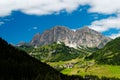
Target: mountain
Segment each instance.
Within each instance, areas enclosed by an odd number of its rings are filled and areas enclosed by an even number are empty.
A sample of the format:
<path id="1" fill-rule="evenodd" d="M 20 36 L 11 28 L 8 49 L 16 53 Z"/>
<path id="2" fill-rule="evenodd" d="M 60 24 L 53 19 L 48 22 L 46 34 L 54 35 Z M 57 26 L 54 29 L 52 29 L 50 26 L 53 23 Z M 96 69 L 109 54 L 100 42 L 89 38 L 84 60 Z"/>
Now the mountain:
<path id="1" fill-rule="evenodd" d="M 39 40 L 41 37 L 40 33 L 37 33 L 33 38 L 33 40 L 29 43 L 34 46 L 39 46 L 40 42 L 40 40 Z"/>
<path id="2" fill-rule="evenodd" d="M 88 57 L 92 59 L 93 57 L 95 59 L 97 63 L 106 64 L 120 65 L 120 37 L 117 38 L 107 43 L 104 48 L 101 49 L 97 51 L 90 56 Z"/>
<path id="3" fill-rule="evenodd" d="M 111 40 L 110 38 L 104 36 L 98 32 L 91 29 L 87 27 L 83 27 L 83 28 L 76 30 L 74 41 L 76 43 L 81 46 L 90 47 L 90 48 L 93 47 L 102 48 L 105 44 Z"/>
<path id="4" fill-rule="evenodd" d="M 104 36 L 96 31 L 93 30 L 87 27 L 84 27 L 75 31 L 69 29 L 69 28 L 61 26 L 56 26 L 52 28 L 52 29 L 44 31 L 41 35 L 37 33 L 33 38 L 30 43 L 30 44 L 34 46 L 38 46 L 48 44 L 50 44 L 54 42 L 60 42 L 58 41 L 63 42 L 67 45 L 67 46 L 76 48 L 77 47 L 93 47 L 102 48 L 105 44 L 111 40 L 110 38 Z"/>
<path id="5" fill-rule="evenodd" d="M 18 49 L 7 43 L 7 42 L 0 38 L 0 80 L 84 80 L 83 78 L 79 76 L 80 77 L 72 76 L 68 76 L 64 75 L 53 69 L 53 68 L 46 64 L 41 62 L 30 56 L 25 52 Z"/>
<path id="6" fill-rule="evenodd" d="M 29 46 L 30 44 L 23 41 L 20 42 L 16 45 L 17 47 L 22 46 L 24 45 Z"/>

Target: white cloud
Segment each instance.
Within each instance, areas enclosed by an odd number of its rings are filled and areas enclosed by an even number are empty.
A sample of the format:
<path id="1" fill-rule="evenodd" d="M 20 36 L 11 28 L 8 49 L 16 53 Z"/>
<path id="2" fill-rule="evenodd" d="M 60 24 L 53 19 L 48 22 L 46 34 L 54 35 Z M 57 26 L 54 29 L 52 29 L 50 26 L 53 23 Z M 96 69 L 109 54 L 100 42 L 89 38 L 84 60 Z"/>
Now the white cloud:
<path id="1" fill-rule="evenodd" d="M 93 12 L 105 14 L 113 14 L 120 13 L 120 0 L 91 0 L 89 3 L 89 4 L 91 7 L 89 10 L 89 12 Z"/>
<path id="2" fill-rule="evenodd" d="M 82 5 L 86 4 L 87 0 L 82 1 L 84 0 L 53 0 L 55 1 L 51 0 L 0 0 L 0 16 L 5 16 L 10 15 L 12 11 L 20 11 L 27 14 L 36 15 L 42 15 L 51 14 L 57 12 L 57 13 L 63 10 L 68 11 L 66 12 L 71 12 L 75 10 L 81 5 Z"/>
<path id="3" fill-rule="evenodd" d="M 53 0 L 55 1 L 51 0 L 0 0 L 0 16 L 2 17 L 10 15 L 12 11 L 20 11 L 27 14 L 34 15 L 46 15 L 56 13 L 58 13 L 64 10 L 68 12 L 71 12 L 75 10 L 81 5 L 89 5 L 90 7 L 91 8 L 87 11 L 92 12 L 107 14 L 120 13 L 120 0 Z"/>
<path id="4" fill-rule="evenodd" d="M 4 22 L 0 22 L 0 26 L 4 24 Z"/>
<path id="5" fill-rule="evenodd" d="M 90 28 L 100 32 L 104 32 L 109 30 L 110 29 L 115 28 L 116 29 L 120 29 L 120 17 L 119 16 L 117 17 L 111 17 L 106 19 L 98 20 L 95 21 L 91 23 L 90 27 L 89 25 Z"/>
<path id="6" fill-rule="evenodd" d="M 55 1 L 51 0 L 0 0 L 0 17 L 8 16 L 9 15 L 14 11 L 18 11 L 22 12 L 26 14 L 33 15 L 47 15 L 56 13 L 58 14 L 63 11 L 65 11 L 69 13 L 70 13 L 77 9 L 79 6 L 84 5 L 88 5 L 91 7 L 88 10 L 89 13 L 93 13 L 110 14 L 115 14 L 118 16 L 116 17 L 111 17 L 106 19 L 98 20 L 95 21 L 91 23 L 91 25 L 89 27 L 100 32 L 103 32 L 108 30 L 112 28 L 119 29 L 120 29 L 120 0 L 53 0 Z M 97 17 L 99 16 L 94 16 L 95 19 L 99 18 Z M 82 10 L 83 9 L 79 10 L 82 11 Z M 3 24 L 5 23 L 0 23 Z M 35 27 L 34 29 L 36 29 Z"/>
<path id="7" fill-rule="evenodd" d="M 35 30 L 39 29 L 37 28 L 39 27 L 32 27 L 28 29 L 28 31 Z"/>
<path id="8" fill-rule="evenodd" d="M 115 37 L 120 37 L 120 32 L 116 34 L 111 34 L 109 37 L 113 39 L 117 38 Z"/>
<path id="9" fill-rule="evenodd" d="M 33 27 L 34 30 L 38 29 L 38 27 Z"/>
<path id="10" fill-rule="evenodd" d="M 120 31 L 120 16 L 116 16 L 118 17 L 110 17 L 105 19 L 97 20 L 92 22 L 90 26 L 89 24 L 89 28 L 93 29 L 99 32 L 105 32 L 110 30 L 111 29 L 116 29 Z M 115 34 L 114 33 L 107 37 L 110 37 L 114 39 L 115 38 L 120 36 L 120 32 Z"/>

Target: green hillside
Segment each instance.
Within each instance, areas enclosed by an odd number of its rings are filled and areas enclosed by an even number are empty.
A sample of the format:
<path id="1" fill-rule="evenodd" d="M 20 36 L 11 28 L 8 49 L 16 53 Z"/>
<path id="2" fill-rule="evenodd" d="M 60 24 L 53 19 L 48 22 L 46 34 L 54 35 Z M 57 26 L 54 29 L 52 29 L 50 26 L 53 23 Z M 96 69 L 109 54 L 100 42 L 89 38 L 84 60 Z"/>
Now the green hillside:
<path id="1" fill-rule="evenodd" d="M 29 54 L 40 60 L 49 61 L 55 62 L 60 61 L 64 61 L 73 59 L 78 57 L 82 57 L 83 56 L 83 52 L 79 50 L 72 48 L 71 48 L 67 46 L 65 46 L 65 44 L 61 42 L 60 44 L 54 43 L 47 45 L 41 46 L 37 48 L 33 49 L 33 51 Z"/>
<path id="2" fill-rule="evenodd" d="M 116 65 L 120 65 L 120 37 L 119 37 L 115 39 L 106 44 L 107 45 L 103 48 L 97 51 L 87 58 L 91 59 L 95 59 L 97 63 L 104 64 L 109 64 Z"/>
<path id="3" fill-rule="evenodd" d="M 24 44 L 25 45 L 17 46 L 15 47 L 26 52 L 29 53 L 34 49 L 34 47 L 30 45 Z"/>

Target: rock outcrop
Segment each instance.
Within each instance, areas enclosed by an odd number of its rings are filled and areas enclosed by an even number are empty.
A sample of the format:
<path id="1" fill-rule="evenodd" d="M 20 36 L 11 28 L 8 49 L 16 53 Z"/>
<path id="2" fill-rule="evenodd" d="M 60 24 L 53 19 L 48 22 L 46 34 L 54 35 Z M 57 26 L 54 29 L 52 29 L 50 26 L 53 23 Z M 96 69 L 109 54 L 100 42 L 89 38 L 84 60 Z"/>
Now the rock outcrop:
<path id="1" fill-rule="evenodd" d="M 38 46 L 48 44 L 55 42 L 60 42 L 58 41 L 64 42 L 67 46 L 76 48 L 77 47 L 91 47 L 91 48 L 93 47 L 102 48 L 105 44 L 111 40 L 109 37 L 106 37 L 101 34 L 98 32 L 91 29 L 87 27 L 84 27 L 75 31 L 72 30 L 68 28 L 60 26 L 55 26 L 57 27 L 53 27 L 52 29 L 44 31 L 43 34 L 39 35 L 41 34 L 36 34 L 31 41 L 30 44 L 34 46 Z"/>

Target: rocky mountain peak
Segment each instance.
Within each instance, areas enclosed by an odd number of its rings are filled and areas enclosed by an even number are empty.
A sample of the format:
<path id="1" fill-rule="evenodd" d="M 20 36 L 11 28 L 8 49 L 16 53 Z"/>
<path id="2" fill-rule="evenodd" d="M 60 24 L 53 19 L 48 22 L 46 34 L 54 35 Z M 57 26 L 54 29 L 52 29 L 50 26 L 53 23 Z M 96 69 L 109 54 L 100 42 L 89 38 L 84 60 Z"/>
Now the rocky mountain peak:
<path id="1" fill-rule="evenodd" d="M 86 27 L 86 26 L 82 28 L 75 31 L 72 30 L 66 27 L 62 26 L 56 26 L 52 28 L 52 29 L 44 31 L 43 34 L 39 35 L 41 34 L 36 34 L 31 41 L 31 44 L 35 46 L 38 46 L 47 44 L 51 44 L 51 43 L 60 41 L 63 42 L 68 46 L 73 47 L 75 48 L 79 46 L 86 47 L 95 47 L 102 48 L 105 44 L 111 40 L 110 38 L 104 36 L 98 32 L 89 28 L 90 27 Z"/>
<path id="2" fill-rule="evenodd" d="M 56 27 L 51 28 L 56 30 L 60 29 L 65 30 L 70 29 L 64 26 L 54 26 Z"/>
<path id="3" fill-rule="evenodd" d="M 80 29 L 89 30 L 90 28 L 86 26 L 85 26 Z"/>
<path id="4" fill-rule="evenodd" d="M 39 46 L 40 42 L 41 35 L 39 34 L 41 33 L 36 33 L 32 40 L 31 40 L 30 44 L 34 46 Z"/>
<path id="5" fill-rule="evenodd" d="M 97 34 L 102 34 L 86 26 L 83 27 L 75 31 L 80 32 L 82 32 L 87 33 L 85 32 L 89 33 Z M 94 32 L 95 33 L 93 33 L 93 32 Z"/>

